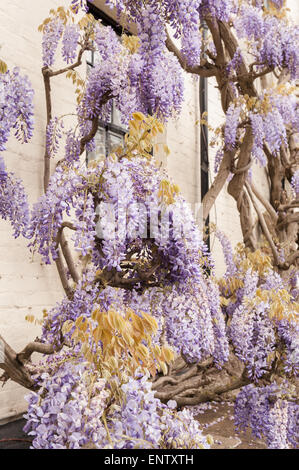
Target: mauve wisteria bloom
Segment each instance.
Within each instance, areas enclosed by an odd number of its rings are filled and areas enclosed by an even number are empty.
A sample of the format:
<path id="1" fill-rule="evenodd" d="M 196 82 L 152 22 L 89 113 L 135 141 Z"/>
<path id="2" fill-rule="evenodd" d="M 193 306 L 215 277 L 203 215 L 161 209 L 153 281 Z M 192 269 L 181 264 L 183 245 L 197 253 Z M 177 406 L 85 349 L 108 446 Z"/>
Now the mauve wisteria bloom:
<path id="1" fill-rule="evenodd" d="M 6 143 L 12 130 L 17 139 L 22 142 L 28 142 L 32 136 L 33 132 L 33 102 L 34 92 L 27 76 L 21 74 L 19 68 L 15 67 L 11 72 L 7 72 L 4 74 L 0 74 L 0 152 L 6 150 Z"/>
<path id="2" fill-rule="evenodd" d="M 176 412 L 171 403 L 167 406 L 163 404 L 155 397 L 147 377 L 132 377 L 124 384 L 120 386 L 117 398 L 111 407 L 107 408 L 111 393 L 108 383 L 103 379 L 84 362 L 76 362 L 74 358 L 58 354 L 48 365 L 49 371 L 42 374 L 39 380 L 40 388 L 38 393 L 32 393 L 26 398 L 29 404 L 26 416 L 27 421 L 24 430 L 33 437 L 32 449 L 77 449 L 84 448 L 87 444 L 96 448 L 130 449 L 135 448 L 163 449 L 180 448 L 210 448 L 209 444 L 201 432 L 198 423 L 193 417 L 189 410 Z M 105 411 L 105 423 L 102 418 Z"/>
<path id="3" fill-rule="evenodd" d="M 281 449 L 297 448 L 298 442 L 298 430 L 299 406 L 293 401 L 289 401 L 280 397 L 288 396 L 288 390 L 287 386 L 280 386 L 274 383 L 264 387 L 255 387 L 251 385 L 244 387 L 237 397 L 235 405 L 235 422 L 237 427 L 240 431 L 250 427 L 254 435 L 258 438 L 266 437 L 268 448 Z"/>
<path id="4" fill-rule="evenodd" d="M 63 21 L 59 18 L 55 17 L 46 24 L 44 29 L 43 36 L 43 44 L 42 42 L 43 50 L 43 65 L 49 67 L 54 64 L 56 50 L 57 50 L 59 42 L 63 34 Z"/>
<path id="5" fill-rule="evenodd" d="M 0 155 L 0 216 L 5 220 L 9 220 L 13 229 L 13 234 L 16 239 L 21 234 L 26 237 L 29 221 L 29 209 L 27 197 L 22 181 L 12 173 L 6 173 L 3 160 L 2 160 Z"/>
<path id="6" fill-rule="evenodd" d="M 29 246 L 37 250 L 43 257 L 46 264 L 51 264 L 51 257 L 56 260 L 57 256 L 57 245 L 56 238 L 63 221 L 63 214 L 70 216 L 70 212 L 75 196 L 84 193 L 84 179 L 80 174 L 77 167 L 69 168 L 65 171 L 60 165 L 51 177 L 48 190 L 33 207 L 30 224 L 27 236 L 32 239 Z"/>
<path id="7" fill-rule="evenodd" d="M 84 12 L 88 12 L 88 9 L 87 0 L 72 0 L 71 3 L 71 8 L 73 12 L 77 14 L 80 10 L 83 10 Z M 91 4 L 94 0 L 89 0 Z"/>
<path id="8" fill-rule="evenodd" d="M 239 124 L 239 119 L 241 110 L 241 106 L 236 106 L 233 104 L 231 104 L 228 109 L 226 115 L 226 119 L 224 135 L 224 139 L 227 149 L 231 149 L 235 147 L 236 143 L 238 126 Z"/>
<path id="9" fill-rule="evenodd" d="M 243 5 L 239 13 L 234 20 L 234 24 L 239 38 L 246 38 L 251 40 L 251 48 L 259 63 L 268 65 L 272 67 L 285 67 L 289 69 L 292 79 L 298 77 L 299 64 L 298 41 L 299 27 L 290 27 L 285 20 L 280 20 L 274 16 L 270 15 L 263 15 L 263 11 L 258 7 L 250 5 Z"/>
<path id="10" fill-rule="evenodd" d="M 67 64 L 73 61 L 76 57 L 76 53 L 78 46 L 78 41 L 80 33 L 80 29 L 78 25 L 74 24 L 70 24 L 65 26 L 62 42 L 62 55 Z"/>
<path id="11" fill-rule="evenodd" d="M 237 273 L 237 269 L 233 256 L 232 248 L 231 244 L 229 240 L 224 233 L 219 230 L 215 231 L 215 235 L 221 244 L 223 252 L 225 258 L 226 270 L 225 276 L 233 276 Z"/>
<path id="12" fill-rule="evenodd" d="M 34 93 L 27 76 L 22 76 L 18 68 L 14 68 L 11 72 L 0 74 L 0 152 L 5 151 L 8 138 L 13 130 L 15 135 L 18 140 L 24 143 L 29 141 L 33 133 L 33 99 Z M 29 210 L 27 196 L 22 181 L 11 172 L 7 171 L 3 157 L 0 154 L 0 215 L 5 220 L 9 219 L 14 230 L 14 237 L 16 238 L 21 234 L 25 236 L 26 234 L 29 222 Z"/>
<path id="13" fill-rule="evenodd" d="M 60 141 L 62 137 L 63 127 L 64 127 L 63 120 L 56 117 L 52 119 L 51 119 L 48 125 L 47 124 L 46 137 L 46 146 L 49 157 L 53 157 L 58 153 Z"/>

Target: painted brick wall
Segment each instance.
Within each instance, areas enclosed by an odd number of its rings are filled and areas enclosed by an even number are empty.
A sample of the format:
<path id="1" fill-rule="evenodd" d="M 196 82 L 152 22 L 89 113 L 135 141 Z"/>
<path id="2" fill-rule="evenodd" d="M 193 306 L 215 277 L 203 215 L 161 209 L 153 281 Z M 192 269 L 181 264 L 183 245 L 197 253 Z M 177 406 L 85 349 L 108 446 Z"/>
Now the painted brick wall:
<path id="1" fill-rule="evenodd" d="M 48 14 L 50 8 L 55 8 L 62 4 L 68 5 L 68 0 L 12 0 L 0 3 L 0 26 L 1 58 L 6 61 L 10 69 L 17 65 L 28 76 L 35 90 L 35 129 L 32 141 L 25 145 L 20 145 L 12 136 L 8 144 L 8 150 L 4 155 L 7 167 L 23 180 L 31 205 L 42 193 L 45 114 L 44 87 L 41 72 L 41 35 L 37 30 L 38 26 Z M 0 330 L 2 335 L 17 352 L 40 333 L 40 327 L 27 323 L 24 316 L 30 313 L 41 319 L 43 309 L 52 307 L 63 295 L 55 266 L 51 267 L 43 265 L 39 256 L 32 257 L 26 247 L 26 240 L 21 238 L 13 240 L 10 224 L 0 219 Z M 20 413 L 25 409 L 24 394 L 25 390 L 13 382 L 0 389 L 0 420 Z M 59 115 L 66 112 L 73 112 L 74 104 L 71 84 L 67 85 L 58 77 L 53 83 L 54 106 L 53 113 Z"/>

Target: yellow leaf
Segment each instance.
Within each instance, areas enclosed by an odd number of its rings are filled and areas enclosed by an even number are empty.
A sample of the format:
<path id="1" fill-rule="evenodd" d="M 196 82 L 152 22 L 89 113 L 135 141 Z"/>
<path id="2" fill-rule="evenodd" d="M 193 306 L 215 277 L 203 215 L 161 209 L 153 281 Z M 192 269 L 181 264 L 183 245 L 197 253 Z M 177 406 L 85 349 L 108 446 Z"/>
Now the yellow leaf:
<path id="1" fill-rule="evenodd" d="M 163 149 L 164 147 L 164 151 L 167 156 L 171 155 L 169 154 L 171 153 L 169 148 L 168 145 L 164 144 Z"/>
<path id="2" fill-rule="evenodd" d="M 134 341 L 133 339 L 127 331 L 126 331 L 122 332 L 122 334 L 123 338 L 127 344 L 131 347 L 135 346 L 134 345 Z"/>
<path id="3" fill-rule="evenodd" d="M 152 332 L 154 333 L 157 331 L 158 327 L 158 325 L 155 319 L 150 315 L 144 312 L 142 312 L 143 318 L 145 322 L 145 326 L 149 327 L 147 329 Z"/>
<path id="4" fill-rule="evenodd" d="M 4 61 L 0 59 L 0 72 L 1 74 L 5 74 L 7 71 L 8 70 L 7 65 Z"/>
<path id="5" fill-rule="evenodd" d="M 174 358 L 174 353 L 169 347 L 165 346 L 163 346 L 162 351 L 162 355 L 165 359 L 167 363 L 170 363 Z"/>
<path id="6" fill-rule="evenodd" d="M 143 344 L 139 344 L 136 349 L 136 351 L 140 353 L 140 354 L 146 358 L 150 357 L 149 356 L 149 352 L 147 348 Z"/>
<path id="7" fill-rule="evenodd" d="M 146 119 L 145 115 L 141 112 L 136 112 L 132 114 L 133 119 L 139 121 L 144 121 Z"/>
<path id="8" fill-rule="evenodd" d="M 96 327 L 98 328 L 94 329 L 93 333 L 93 337 L 96 343 L 98 343 L 101 339 L 102 333 L 102 329 L 100 327 Z"/>
<path id="9" fill-rule="evenodd" d="M 33 323 L 35 318 L 34 315 L 26 315 L 25 318 L 26 321 L 30 323 Z"/>
<path id="10" fill-rule="evenodd" d="M 164 375 L 167 375 L 168 371 L 167 364 L 166 366 L 165 362 L 161 361 L 160 363 L 159 361 L 159 364 Z"/>
<path id="11" fill-rule="evenodd" d="M 64 335 L 70 332 L 70 331 L 74 325 L 74 322 L 70 320 L 65 321 L 62 327 L 62 334 Z"/>

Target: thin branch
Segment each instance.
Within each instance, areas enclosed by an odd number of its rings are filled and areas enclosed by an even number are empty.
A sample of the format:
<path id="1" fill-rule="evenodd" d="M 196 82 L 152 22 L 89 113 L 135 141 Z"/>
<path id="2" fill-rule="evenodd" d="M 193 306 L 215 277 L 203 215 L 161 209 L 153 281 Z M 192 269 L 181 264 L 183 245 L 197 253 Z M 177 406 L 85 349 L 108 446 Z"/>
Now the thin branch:
<path id="1" fill-rule="evenodd" d="M 60 251 L 58 249 L 58 257 L 55 261 L 59 276 L 65 293 L 69 299 L 72 299 L 73 295 L 73 290 L 70 286 L 67 277 L 65 268 Z"/>
<path id="2" fill-rule="evenodd" d="M 71 65 L 64 68 L 60 69 L 56 71 L 52 71 L 51 69 L 48 69 L 48 73 L 49 77 L 52 77 L 66 73 L 69 71 L 73 70 L 81 65 L 82 65 L 82 59 L 83 53 L 89 48 L 85 47 L 82 47 L 79 52 L 78 55 L 77 61 Z"/>
<path id="3" fill-rule="evenodd" d="M 41 343 L 37 341 L 30 343 L 18 354 L 11 348 L 0 334 L 0 369 L 4 370 L 4 374 L 0 378 L 0 383 L 1 381 L 5 384 L 9 379 L 30 390 L 34 390 L 36 387 L 35 383 L 31 375 L 33 371 L 28 367 L 32 354 L 35 352 L 42 354 L 50 355 L 57 351 L 62 349 L 63 345 L 55 349 L 53 345 Z"/>
<path id="4" fill-rule="evenodd" d="M 222 67 L 225 66 L 226 61 L 225 58 L 225 53 L 222 42 L 218 23 L 215 17 L 210 16 L 206 18 L 206 22 L 209 29 L 212 35 L 213 40 L 217 53 L 216 57 L 215 62 L 217 65 Z"/>
<path id="5" fill-rule="evenodd" d="M 236 168 L 233 166 L 232 165 L 231 172 L 236 175 L 240 174 L 239 175 L 246 172 L 251 168 L 253 161 L 250 159 L 249 163 L 243 167 L 237 168 Z"/>
<path id="6" fill-rule="evenodd" d="M 35 341 L 34 342 L 30 342 L 21 352 L 17 354 L 17 360 L 24 364 L 26 361 L 30 361 L 32 354 L 36 352 L 37 353 L 47 355 L 51 355 L 58 351 L 62 349 L 63 345 L 63 343 L 59 348 L 55 348 L 52 344 L 47 344 Z"/>
<path id="7" fill-rule="evenodd" d="M 252 190 L 255 195 L 263 205 L 265 208 L 269 213 L 271 217 L 274 221 L 276 223 L 278 216 L 275 210 L 268 200 L 266 200 L 257 189 L 253 182 L 250 182 L 250 186 Z"/>
<path id="8" fill-rule="evenodd" d="M 245 185 L 253 205 L 257 214 L 264 234 L 271 248 L 273 255 L 274 261 L 276 265 L 279 265 L 279 255 L 268 228 L 262 213 L 254 198 L 254 196 L 250 186 L 248 182 L 246 180 Z"/>
<path id="9" fill-rule="evenodd" d="M 75 226 L 70 222 L 67 221 L 63 222 L 58 231 L 56 239 L 56 246 L 58 250 L 60 244 L 62 252 L 62 253 L 67 264 L 68 269 L 72 278 L 75 283 L 78 283 L 80 278 L 76 268 L 75 265 L 72 254 L 69 247 L 68 242 L 63 232 L 64 228 L 68 228 L 71 230 L 76 231 L 76 230 Z"/>
<path id="10" fill-rule="evenodd" d="M 62 252 L 63 255 L 65 260 L 70 274 L 73 280 L 76 284 L 79 282 L 80 278 L 79 274 L 78 274 L 72 254 L 67 240 L 63 232 L 60 239 L 60 244 Z"/>
<path id="11" fill-rule="evenodd" d="M 274 68 L 270 67 L 267 68 L 262 71 L 257 73 L 251 74 L 252 80 L 254 80 L 268 74 L 273 72 Z"/>
<path id="12" fill-rule="evenodd" d="M 299 250 L 296 251 L 289 256 L 286 260 L 285 265 L 286 263 L 286 269 L 288 269 L 291 265 L 295 263 L 295 262 L 299 257 Z"/>
<path id="13" fill-rule="evenodd" d="M 253 82 L 255 78 L 248 70 L 246 63 L 242 55 L 241 58 L 239 65 L 238 65 L 240 73 L 238 82 L 243 94 L 247 94 L 250 96 L 257 96 L 257 92 Z M 232 60 L 239 46 L 239 44 L 231 29 L 227 23 L 218 20 L 219 29 L 220 31 L 221 37 L 229 54 Z"/>
<path id="14" fill-rule="evenodd" d="M 49 71 L 48 67 L 44 67 L 42 70 L 44 81 L 45 94 L 46 102 L 46 126 L 48 127 L 52 118 L 52 109 L 51 92 L 51 88 Z M 48 151 L 47 142 L 45 142 L 44 166 L 44 191 L 45 193 L 49 185 L 50 177 L 50 159 L 51 157 Z"/>
<path id="15" fill-rule="evenodd" d="M 99 116 L 95 116 L 92 120 L 92 126 L 90 132 L 80 140 L 80 156 L 84 153 L 86 146 L 86 144 L 90 142 L 95 136 L 98 130 L 99 122 Z M 100 106 L 104 106 L 108 101 L 114 97 L 111 91 L 109 90 L 105 92 L 101 100 Z"/>
<path id="16" fill-rule="evenodd" d="M 202 216 L 204 223 L 207 218 L 219 194 L 223 188 L 225 184 L 230 173 L 232 161 L 236 151 L 229 151 L 225 152 L 220 165 L 219 170 L 211 186 L 208 191 L 205 195 L 202 202 L 203 210 L 203 216 Z"/>
<path id="17" fill-rule="evenodd" d="M 211 77 L 216 75 L 217 69 L 215 66 L 207 62 L 204 64 L 206 65 L 189 66 L 181 51 L 179 50 L 170 37 L 168 31 L 166 31 L 167 37 L 166 42 L 166 46 L 168 50 L 174 54 L 177 58 L 181 66 L 186 72 L 204 77 Z"/>
<path id="18" fill-rule="evenodd" d="M 282 204 L 278 206 L 277 211 L 279 212 L 283 212 L 291 209 L 298 208 L 299 206 L 299 200 L 295 200 L 288 204 Z"/>
<path id="19" fill-rule="evenodd" d="M 277 226 L 278 229 L 280 229 L 285 226 L 295 222 L 299 222 L 299 213 L 294 213 L 296 214 L 287 215 Z"/>

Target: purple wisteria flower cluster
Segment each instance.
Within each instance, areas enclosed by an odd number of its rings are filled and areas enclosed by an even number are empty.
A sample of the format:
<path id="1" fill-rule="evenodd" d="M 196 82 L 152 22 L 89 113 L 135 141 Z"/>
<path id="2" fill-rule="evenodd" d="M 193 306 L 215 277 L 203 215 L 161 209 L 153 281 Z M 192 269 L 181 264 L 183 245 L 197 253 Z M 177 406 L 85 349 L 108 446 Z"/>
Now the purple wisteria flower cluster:
<path id="1" fill-rule="evenodd" d="M 172 204 L 165 206 L 159 199 L 160 188 L 167 175 L 151 161 L 138 156 L 120 160 L 111 157 L 97 164 L 97 168 L 82 169 L 76 162 L 71 168 L 59 166 L 51 180 L 48 191 L 34 208 L 31 227 L 32 247 L 37 246 L 47 263 L 57 256 L 57 235 L 63 224 L 64 214 L 70 217 L 76 231 L 74 237 L 75 246 L 84 256 L 90 253 L 94 271 L 105 269 L 121 271 L 123 262 L 133 246 L 135 250 L 140 246 L 140 255 L 142 259 L 142 247 L 148 251 L 148 256 L 157 256 L 159 260 L 155 273 L 156 284 L 161 284 L 161 288 L 155 287 L 146 290 L 143 294 L 125 293 L 125 290 L 105 288 L 96 295 L 96 284 L 94 280 L 80 282 L 75 291 L 72 300 L 66 299 L 49 314 L 44 332 L 46 341 L 59 343 L 59 332 L 65 320 L 75 320 L 82 315 L 90 317 L 96 303 L 106 312 L 122 292 L 123 298 L 117 309 L 124 312 L 128 306 L 138 314 L 141 308 L 156 318 L 161 332 L 164 324 L 168 343 L 179 353 L 183 352 L 191 361 L 203 359 L 213 355 L 218 366 L 228 360 L 228 343 L 224 318 L 220 306 L 218 289 L 215 283 L 206 280 L 203 267 L 213 268 L 211 258 L 193 219 L 191 210 L 180 194 L 176 196 Z M 149 240 L 147 232 L 150 223 L 152 232 Z"/>
<path id="2" fill-rule="evenodd" d="M 221 282 L 221 293 L 232 300 L 222 308 L 229 321 L 228 336 L 234 347 L 235 353 L 240 360 L 246 365 L 249 377 L 256 381 L 270 371 L 276 357 L 275 352 L 280 349 L 283 360 L 283 371 L 290 376 L 298 376 L 299 359 L 297 352 L 299 335 L 296 305 L 296 297 L 290 297 L 284 306 L 285 312 L 285 318 L 276 317 L 273 313 L 276 303 L 280 305 L 281 299 L 285 297 L 285 292 L 290 292 L 291 288 L 287 279 L 283 280 L 280 275 L 269 268 L 263 273 L 259 273 L 255 269 L 248 267 L 244 272 L 240 267 L 234 258 L 233 263 L 237 270 L 228 275 L 229 271 Z M 274 296 L 277 292 L 282 294 L 280 299 Z M 227 260 L 232 263 L 232 253 Z M 232 291 L 230 285 L 237 286 Z M 228 251 L 228 245 L 224 249 Z M 288 313 L 292 316 L 287 318 Z"/>
<path id="3" fill-rule="evenodd" d="M 106 381 L 98 376 L 93 377 L 90 370 L 85 362 L 76 362 L 69 357 L 61 355 L 52 359 L 52 363 L 48 365 L 47 370 L 36 380 L 40 387 L 39 393 L 31 393 L 27 398 L 29 406 L 26 416 L 27 422 L 24 429 L 29 435 L 34 437 L 32 445 L 33 449 L 78 449 L 91 442 L 107 439 L 105 429 L 101 417 L 105 409 L 110 394 L 106 387 Z"/>
<path id="4" fill-rule="evenodd" d="M 74 16 L 80 12 L 88 12 L 87 0 L 73 0 L 70 4 L 70 8 L 66 11 L 62 6 L 58 9 L 56 14 L 54 10 L 51 10 L 51 15 L 40 27 L 43 32 L 42 53 L 43 63 L 44 67 L 50 67 L 54 65 L 56 53 L 61 40 L 62 49 L 61 51 L 62 59 L 68 64 L 75 60 L 80 36 L 80 26 L 74 22 Z M 72 19 L 69 23 L 70 17 Z"/>
<path id="5" fill-rule="evenodd" d="M 299 30 L 298 26 L 290 27 L 287 22 L 272 15 L 264 15 L 262 9 L 252 5 L 243 5 L 240 10 L 234 21 L 235 28 L 239 37 L 249 39 L 252 51 L 258 63 L 268 65 L 271 67 L 280 67 L 287 68 L 290 72 L 292 79 L 298 78 L 299 68 L 298 38 Z M 276 2 L 279 8 L 281 2 Z"/>
<path id="6" fill-rule="evenodd" d="M 103 106 L 103 99 L 106 94 L 113 96 L 116 108 L 120 111 L 120 117 L 126 125 L 131 118 L 133 112 L 140 111 L 146 114 L 150 111 L 163 119 L 167 119 L 175 113 L 180 111 L 183 99 L 183 92 L 184 86 L 181 68 L 176 58 L 166 50 L 162 21 L 155 21 L 154 26 L 149 20 L 153 14 L 148 8 L 143 11 L 142 22 L 138 26 L 140 46 L 133 54 L 122 44 L 114 31 L 110 28 L 104 28 L 100 25 L 96 25 L 95 38 L 97 63 L 90 72 L 87 80 L 86 89 L 78 110 L 82 135 L 86 135 L 90 130 L 90 122 L 95 115 L 105 120 L 111 111 L 111 101 Z M 167 74 L 168 80 L 163 79 Z"/>
<path id="7" fill-rule="evenodd" d="M 7 72 L 4 74 L 0 74 L 0 152 L 6 150 L 6 143 L 12 130 L 19 141 L 25 143 L 32 137 L 33 131 L 33 100 L 34 92 L 27 76 L 25 75 L 21 75 L 19 68 L 15 67 L 11 72 Z"/>
<path id="8" fill-rule="evenodd" d="M 43 64 L 45 67 L 49 67 L 53 65 L 55 60 L 55 54 L 57 50 L 60 39 L 62 38 L 64 29 L 62 20 L 58 17 L 53 17 L 46 25 L 43 32 L 43 40 L 42 44 L 43 52 Z"/>
<path id="9" fill-rule="evenodd" d="M 138 35 L 134 47 L 130 48 L 125 38 L 121 42 L 113 30 L 93 22 L 96 64 L 90 71 L 78 100 L 78 130 L 66 132 L 65 157 L 58 164 L 45 193 L 33 207 L 30 223 L 27 201 L 22 183 L 7 171 L 0 155 L 0 215 L 12 223 L 16 237 L 21 233 L 30 239 L 29 247 L 39 253 L 47 265 L 58 258 L 60 238 L 64 229 L 71 229 L 74 246 L 86 263 L 80 280 L 70 286 L 71 293 L 44 316 L 42 340 L 60 349 L 64 341 L 73 348 L 71 353 L 60 352 L 47 362 L 47 371 L 36 377 L 39 391 L 29 396 L 26 431 L 34 437 L 34 448 L 176 448 L 209 448 L 189 410 L 175 412 L 176 402 L 162 403 L 154 396 L 148 376 L 112 377 L 98 364 L 86 363 L 83 354 L 84 347 L 104 348 L 104 339 L 87 342 L 78 336 L 78 342 L 72 337 L 75 327 L 61 337 L 66 322 L 75 322 L 81 317 L 94 320 L 93 314 L 107 315 L 111 307 L 124 319 L 129 309 L 141 320 L 142 312 L 156 319 L 158 327 L 154 338 L 145 340 L 143 346 L 163 347 L 166 343 L 190 363 L 212 358 L 217 369 L 229 360 L 230 346 L 246 367 L 247 376 L 256 383 L 279 364 L 282 373 L 291 378 L 299 373 L 298 346 L 299 334 L 295 302 L 297 289 L 292 279 L 284 280 L 266 263 L 267 269 L 256 268 L 257 259 L 263 266 L 264 258 L 255 254 L 248 258 L 233 256 L 230 244 L 221 232 L 215 232 L 224 250 L 227 269 L 224 278 L 217 284 L 214 275 L 213 263 L 187 203 L 162 169 L 152 159 L 145 139 L 135 139 L 136 145 L 130 148 L 130 134 L 126 135 L 124 147 L 103 160 L 96 160 L 87 167 L 80 162 L 82 144 L 98 120 L 107 120 L 112 110 L 112 98 L 124 124 L 137 128 L 140 120 L 146 124 L 145 114 L 152 114 L 165 121 L 181 111 L 184 85 L 182 68 L 175 56 L 166 49 L 165 19 L 174 30 L 175 39 L 180 40 L 182 56 L 189 66 L 200 65 L 205 53 L 200 29 L 205 16 L 227 22 L 233 19 L 238 36 L 251 40 L 251 51 L 260 67 L 267 66 L 288 69 L 292 79 L 298 78 L 298 28 L 290 28 L 285 21 L 264 13 L 262 0 L 245 4 L 230 0 L 136 0 L 121 0 L 116 4 L 118 13 L 125 11 L 136 24 Z M 265 166 L 264 145 L 275 155 L 287 141 L 286 125 L 299 130 L 299 118 L 296 100 L 286 87 L 278 91 L 269 89 L 252 101 L 252 97 L 237 98 L 227 109 L 223 141 L 227 150 L 234 150 L 249 120 L 253 131 L 253 157 Z M 250 425 L 256 436 L 266 435 L 269 447 L 280 448 L 295 447 L 298 435 L 298 405 L 288 398 L 288 393 L 274 384 L 259 390 L 253 385 L 243 389 L 236 402 L 236 424 L 240 429 Z M 0 152 L 6 149 L 6 142 L 13 128 L 19 141 L 26 142 L 32 136 L 33 92 L 27 79 L 16 70 L 0 75 Z M 68 64 L 75 60 L 80 37 L 79 25 L 66 23 L 58 13 L 43 24 L 43 65 L 51 67 L 61 40 L 63 60 Z M 54 117 L 47 127 L 46 146 L 49 157 L 58 154 L 63 133 L 63 122 Z M 226 70 L 228 79 L 232 79 L 232 67 L 237 71 L 243 59 L 238 49 Z M 74 14 L 87 9 L 86 1 L 72 0 L 71 7 Z M 292 180 L 293 191 L 298 195 L 298 176 L 296 171 Z M 217 157 L 218 166 L 223 154 L 222 148 Z M 280 9 L 283 1 L 277 0 L 273 2 Z M 107 5 L 115 5 L 116 1 L 106 0 Z M 113 334 L 117 335 L 117 326 L 113 325 Z M 88 142 L 86 149 L 92 148 L 93 142 Z M 127 284 L 131 289 L 121 288 Z"/>
<path id="10" fill-rule="evenodd" d="M 269 449 L 284 449 L 297 448 L 299 436 L 299 405 L 293 400 L 287 400 L 291 392 L 286 385 L 279 385 L 274 383 L 270 385 L 262 388 L 251 385 L 244 387 L 237 397 L 235 405 L 235 421 L 237 429 L 242 430 L 251 429 L 255 437 L 260 438 L 265 437 Z"/>
<path id="11" fill-rule="evenodd" d="M 242 134 L 242 125 L 248 120 L 250 120 L 253 136 L 252 157 L 262 166 L 266 166 L 267 160 L 264 151 L 264 146 L 266 142 L 269 149 L 274 155 L 278 154 L 282 145 L 287 145 L 287 129 L 289 126 L 295 131 L 299 131 L 299 108 L 295 96 L 290 92 L 287 86 L 281 90 L 269 88 L 257 97 L 254 109 L 248 111 L 247 106 L 239 102 L 230 104 L 226 114 L 224 134 L 224 142 L 227 149 L 230 150 L 236 146 L 236 143 Z M 216 160 L 217 168 L 219 167 L 218 159 Z"/>
<path id="12" fill-rule="evenodd" d="M 72 168 L 59 166 L 51 178 L 47 191 L 33 207 L 27 236 L 32 239 L 29 245 L 33 250 L 37 250 L 43 257 L 45 264 L 51 264 L 51 257 L 56 260 L 57 256 L 57 238 L 58 232 L 62 225 L 64 214 L 71 216 L 70 212 L 75 203 L 75 197 L 83 197 L 85 188 L 84 182 L 84 178 L 80 173 L 77 165 Z"/>
<path id="13" fill-rule="evenodd" d="M 295 130 L 299 130 L 299 109 L 295 98 L 292 94 L 284 93 L 278 93 L 273 90 L 269 90 L 259 97 L 259 101 L 262 103 L 268 100 L 269 104 L 268 112 L 264 112 L 261 109 L 260 113 L 251 113 L 249 114 L 252 126 L 254 141 L 252 152 L 254 157 L 260 162 L 263 167 L 266 163 L 265 157 L 263 154 L 263 146 L 266 141 L 271 152 L 275 153 L 279 152 L 281 145 L 287 145 L 287 138 L 286 127 L 290 126 Z"/>
<path id="14" fill-rule="evenodd" d="M 62 48 L 62 55 L 66 63 L 69 63 L 73 61 L 76 57 L 76 53 L 78 45 L 78 42 L 80 34 L 80 29 L 78 25 L 76 24 L 69 24 L 64 28 L 64 32 L 62 42 L 63 47 Z"/>
<path id="15" fill-rule="evenodd" d="M 30 218 L 29 215 L 29 209 L 27 197 L 22 181 L 12 173 L 7 173 L 4 168 L 4 164 L 0 157 L 0 216 L 5 220 L 9 220 L 13 228 L 13 234 L 16 239 L 21 234 L 26 237 Z"/>
<path id="16" fill-rule="evenodd" d="M 239 121 L 241 110 L 241 106 L 236 105 L 232 103 L 229 107 L 226 114 L 226 118 L 224 135 L 224 139 L 227 149 L 231 150 L 231 149 L 235 147 L 236 143 L 238 126 L 240 121 Z"/>
<path id="17" fill-rule="evenodd" d="M 0 152 L 5 151 L 8 139 L 12 131 L 18 140 L 23 143 L 28 142 L 33 133 L 33 99 L 34 93 L 27 76 L 22 76 L 18 67 L 12 70 L 0 75 Z M 4 220 L 9 219 L 13 227 L 15 238 L 22 234 L 25 236 L 29 222 L 29 210 L 27 198 L 22 181 L 11 172 L 7 172 L 5 164 L 1 154 L 0 155 L 0 215 Z"/>
<path id="18" fill-rule="evenodd" d="M 119 384 L 118 393 L 114 394 L 108 381 L 100 377 L 96 372 L 90 370 L 90 365 L 83 362 L 77 362 L 70 357 L 64 357 L 64 353 L 52 358 L 48 371 L 43 373 L 39 379 L 40 390 L 36 393 L 31 393 L 27 398 L 29 404 L 26 416 L 27 422 L 24 429 L 30 435 L 34 437 L 32 445 L 33 449 L 70 449 L 91 448 L 126 449 L 139 448 L 166 449 L 179 448 L 206 449 L 210 447 L 206 439 L 202 434 L 198 423 L 193 417 L 189 410 L 177 412 L 173 409 L 175 403 L 169 402 L 168 407 L 155 398 L 147 377 L 138 376 L 129 378 L 125 384 Z"/>
<path id="19" fill-rule="evenodd" d="M 53 157 L 58 153 L 59 149 L 60 139 L 61 141 L 64 125 L 63 120 L 56 117 L 52 119 L 51 119 L 48 125 L 47 124 L 46 137 L 46 147 L 49 157 Z"/>
<path id="20" fill-rule="evenodd" d="M 87 0 L 72 0 L 71 3 L 71 7 L 72 11 L 76 14 L 81 10 L 85 11 L 83 12 L 88 12 L 89 8 L 88 10 Z M 90 3 L 93 3 L 94 0 L 89 0 Z"/>

